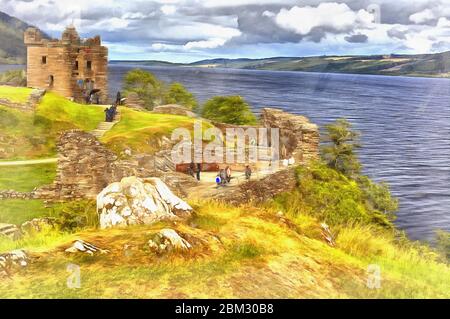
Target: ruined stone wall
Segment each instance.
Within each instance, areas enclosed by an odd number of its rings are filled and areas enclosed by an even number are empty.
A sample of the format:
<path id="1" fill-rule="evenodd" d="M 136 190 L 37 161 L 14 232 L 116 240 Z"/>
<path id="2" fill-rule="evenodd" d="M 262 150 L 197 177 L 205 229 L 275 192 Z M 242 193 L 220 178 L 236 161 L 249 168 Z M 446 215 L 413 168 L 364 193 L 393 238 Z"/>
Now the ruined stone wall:
<path id="1" fill-rule="evenodd" d="M 100 143 L 93 135 L 79 130 L 71 130 L 62 134 L 57 145 L 58 154 L 57 175 L 53 185 L 36 191 L 36 197 L 41 198 L 57 200 L 77 199 L 86 198 L 94 198 L 109 184 L 120 181 L 124 177 L 130 176 L 145 177 L 159 177 L 179 196 L 185 196 L 185 186 L 196 182 L 190 177 L 184 174 L 173 172 L 164 172 L 158 169 L 154 166 L 155 162 L 153 156 L 138 156 L 125 160 L 118 160 L 117 156 Z"/>
<path id="2" fill-rule="evenodd" d="M 310 122 L 309 119 L 303 116 L 291 114 L 278 109 L 268 108 L 264 108 L 261 115 L 261 122 L 263 126 L 270 128 L 280 128 L 280 157 L 288 157 L 293 156 L 297 163 L 305 164 L 311 160 L 319 158 L 319 146 L 320 138 L 319 129 L 317 125 Z"/>

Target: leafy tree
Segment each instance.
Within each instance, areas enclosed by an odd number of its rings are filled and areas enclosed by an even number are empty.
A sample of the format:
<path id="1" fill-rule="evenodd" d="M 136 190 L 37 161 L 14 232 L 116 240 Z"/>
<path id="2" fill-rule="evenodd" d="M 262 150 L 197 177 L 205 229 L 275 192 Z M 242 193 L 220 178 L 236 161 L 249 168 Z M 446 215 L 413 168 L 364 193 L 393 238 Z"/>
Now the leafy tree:
<path id="1" fill-rule="evenodd" d="M 358 184 L 364 195 L 365 202 L 368 209 L 373 212 L 374 216 L 379 216 L 383 219 L 387 216 L 391 220 L 395 219 L 394 213 L 398 210 L 399 204 L 398 199 L 392 197 L 389 187 L 386 183 L 381 183 L 377 184 L 372 181 L 366 176 L 358 176 L 357 180 Z"/>
<path id="2" fill-rule="evenodd" d="M 158 79 L 155 75 L 149 72 L 139 69 L 135 69 L 128 72 L 124 79 L 124 89 L 125 95 L 132 93 L 136 93 L 139 98 L 145 103 L 145 107 L 151 110 L 154 106 L 162 103 L 164 94 L 164 83 Z"/>
<path id="3" fill-rule="evenodd" d="M 322 155 L 328 166 L 342 173 L 347 176 L 352 177 L 358 175 L 361 169 L 361 165 L 356 154 L 356 149 L 361 147 L 359 138 L 360 138 L 359 132 L 353 131 L 350 123 L 345 119 L 338 119 L 335 123 L 324 126 L 326 127 L 326 133 L 323 140 L 328 144 L 322 147 Z"/>
<path id="4" fill-rule="evenodd" d="M 218 96 L 208 100 L 204 105 L 201 114 L 204 118 L 219 122 L 240 125 L 251 125 L 256 124 L 257 121 L 255 115 L 251 112 L 250 107 L 242 97 L 238 96 Z"/>
<path id="5" fill-rule="evenodd" d="M 165 104 L 177 104 L 181 105 L 190 109 L 195 109 L 198 104 L 193 94 L 188 91 L 181 83 L 175 82 L 170 85 L 170 86 L 166 94 L 165 99 Z"/>

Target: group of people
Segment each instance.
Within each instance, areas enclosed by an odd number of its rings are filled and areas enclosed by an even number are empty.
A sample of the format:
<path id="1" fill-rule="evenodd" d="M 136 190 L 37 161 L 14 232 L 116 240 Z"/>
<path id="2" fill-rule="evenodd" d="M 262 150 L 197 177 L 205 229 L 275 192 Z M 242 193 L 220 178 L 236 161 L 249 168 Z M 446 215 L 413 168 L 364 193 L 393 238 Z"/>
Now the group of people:
<path id="1" fill-rule="evenodd" d="M 113 104 L 112 106 L 107 108 L 104 110 L 105 114 L 105 121 L 108 122 L 113 122 L 117 113 L 117 104 Z"/>
<path id="2" fill-rule="evenodd" d="M 107 108 L 104 110 L 105 114 L 105 121 L 108 122 L 113 122 L 117 113 L 117 106 L 121 105 L 122 100 L 120 91 L 118 91 L 116 96 L 116 100 L 115 102 L 111 107 Z"/>
<path id="3" fill-rule="evenodd" d="M 231 182 L 231 169 L 228 165 L 225 169 L 220 169 L 216 177 L 216 183 L 219 185 L 225 185 Z"/>

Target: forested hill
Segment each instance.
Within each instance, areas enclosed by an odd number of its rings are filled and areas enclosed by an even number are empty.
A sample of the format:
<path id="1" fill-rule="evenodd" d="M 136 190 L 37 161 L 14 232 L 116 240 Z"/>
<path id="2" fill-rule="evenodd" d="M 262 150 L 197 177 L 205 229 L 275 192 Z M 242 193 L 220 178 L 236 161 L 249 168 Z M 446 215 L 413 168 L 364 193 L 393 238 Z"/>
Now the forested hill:
<path id="1" fill-rule="evenodd" d="M 399 55 L 395 54 L 389 55 L 355 56 L 328 56 L 306 57 L 279 57 L 260 59 L 210 59 L 187 64 L 172 64 L 168 62 L 156 61 L 113 61 L 124 63 L 136 63 L 154 66 L 189 66 L 211 68 L 225 68 L 288 71 L 363 74 L 394 75 L 435 77 L 450 77 L 450 51 L 441 53 L 418 55 Z"/>

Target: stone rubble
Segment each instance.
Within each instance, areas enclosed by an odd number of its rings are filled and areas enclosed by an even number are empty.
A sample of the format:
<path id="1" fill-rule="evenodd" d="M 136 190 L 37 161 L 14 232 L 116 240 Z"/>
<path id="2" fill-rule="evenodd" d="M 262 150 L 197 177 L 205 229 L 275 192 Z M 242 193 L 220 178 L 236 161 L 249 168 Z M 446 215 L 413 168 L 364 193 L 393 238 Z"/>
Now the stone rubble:
<path id="1" fill-rule="evenodd" d="M 5 276 L 9 277 L 12 273 L 12 269 L 15 267 L 24 267 L 28 266 L 29 262 L 29 258 L 27 254 L 24 250 L 14 250 L 7 253 L 0 254 L 0 278 Z"/>
<path id="2" fill-rule="evenodd" d="M 0 237 L 4 236 L 12 240 L 17 240 L 21 238 L 22 236 L 22 234 L 20 230 L 16 225 L 12 224 L 0 223 Z"/>
<path id="3" fill-rule="evenodd" d="M 85 253 L 89 255 L 100 254 L 106 254 L 110 252 L 107 250 L 102 249 L 94 245 L 89 243 L 82 240 L 76 240 L 72 245 L 72 246 L 66 249 L 65 252 L 72 253 Z"/>
<path id="4" fill-rule="evenodd" d="M 148 241 L 148 245 L 151 250 L 156 253 L 160 254 L 171 251 L 186 251 L 192 248 L 191 244 L 186 240 L 179 235 L 175 230 L 171 229 L 163 229 L 157 233 L 153 238 Z"/>

